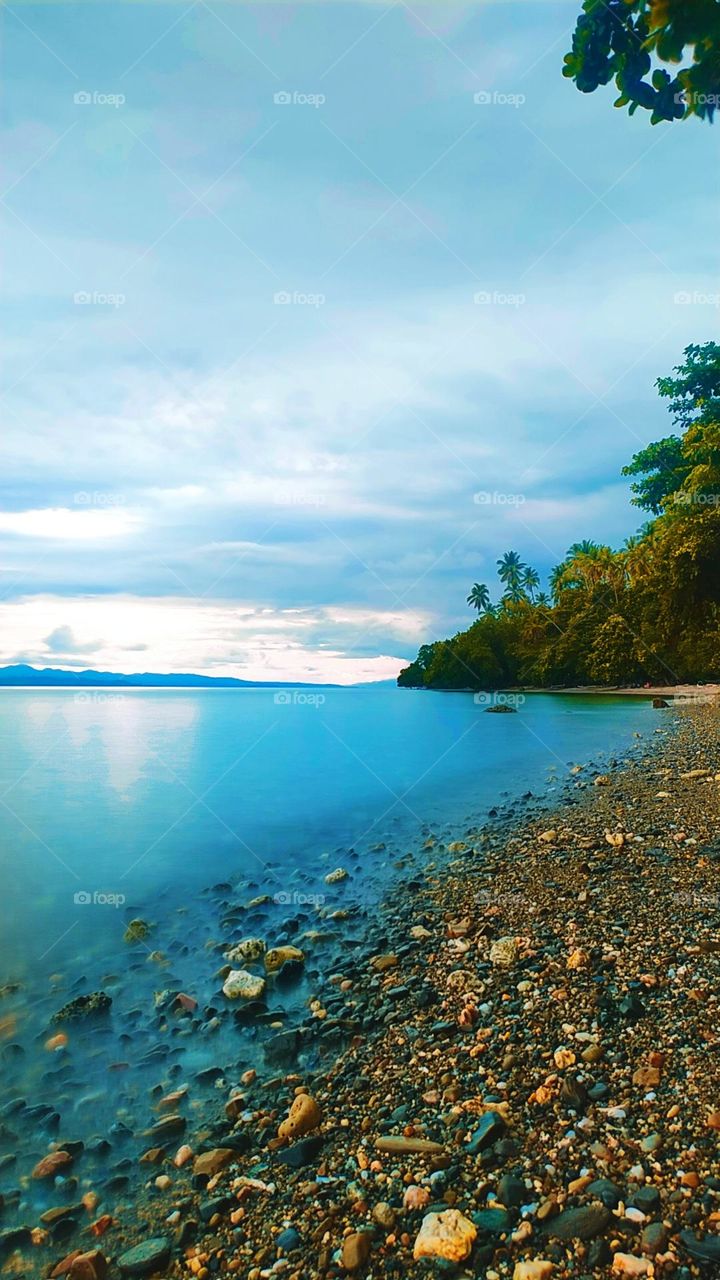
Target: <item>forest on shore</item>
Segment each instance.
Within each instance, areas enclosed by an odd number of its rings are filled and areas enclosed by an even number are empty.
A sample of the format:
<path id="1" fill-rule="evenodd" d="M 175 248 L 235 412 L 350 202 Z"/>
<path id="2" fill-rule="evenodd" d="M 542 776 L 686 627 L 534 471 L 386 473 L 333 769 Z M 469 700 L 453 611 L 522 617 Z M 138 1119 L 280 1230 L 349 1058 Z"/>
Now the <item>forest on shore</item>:
<path id="1" fill-rule="evenodd" d="M 493 605 L 487 583 L 474 583 L 467 602 L 479 614 L 473 624 L 453 637 L 421 646 L 416 659 L 397 677 L 399 686 L 444 689 L 489 689 L 535 686 L 666 684 L 714 680 L 720 678 L 720 344 L 708 342 L 686 347 L 683 363 L 656 383 L 659 395 L 668 401 L 674 432 L 637 453 L 622 473 L 632 478 L 632 502 L 649 515 L 639 532 L 618 549 L 586 540 L 574 543 L 550 575 L 547 592 L 541 590 L 540 575 L 513 550 L 498 559 L 498 573 L 504 591 L 499 603 Z"/>

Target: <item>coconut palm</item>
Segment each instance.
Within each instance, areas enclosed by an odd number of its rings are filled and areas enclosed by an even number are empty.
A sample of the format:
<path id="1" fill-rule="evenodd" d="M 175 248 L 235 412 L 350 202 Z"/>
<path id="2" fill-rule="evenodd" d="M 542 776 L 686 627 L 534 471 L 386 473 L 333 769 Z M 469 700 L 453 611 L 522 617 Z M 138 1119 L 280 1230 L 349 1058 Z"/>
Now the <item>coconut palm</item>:
<path id="1" fill-rule="evenodd" d="M 512 589 L 520 586 L 525 566 L 516 552 L 508 551 L 497 561 L 498 575 L 507 588 Z"/>
<path id="2" fill-rule="evenodd" d="M 474 608 L 479 612 L 488 612 L 490 607 L 490 599 L 489 590 L 486 584 L 476 582 L 473 586 L 467 598 L 467 604 Z"/>
<path id="3" fill-rule="evenodd" d="M 522 576 L 521 584 L 530 597 L 531 601 L 535 602 L 535 591 L 540 585 L 540 578 L 538 572 L 530 567 L 526 567 Z"/>

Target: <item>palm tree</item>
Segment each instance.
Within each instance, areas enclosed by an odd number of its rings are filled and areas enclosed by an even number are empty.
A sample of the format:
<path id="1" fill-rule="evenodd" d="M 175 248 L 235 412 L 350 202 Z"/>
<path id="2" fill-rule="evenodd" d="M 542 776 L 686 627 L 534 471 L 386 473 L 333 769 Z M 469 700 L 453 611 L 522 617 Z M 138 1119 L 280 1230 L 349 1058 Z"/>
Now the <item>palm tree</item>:
<path id="1" fill-rule="evenodd" d="M 523 572 L 521 586 L 529 593 L 531 601 L 535 602 L 535 591 L 540 585 L 540 578 L 538 572 L 531 567 L 527 567 Z"/>
<path id="2" fill-rule="evenodd" d="M 516 552 L 512 551 L 508 551 L 497 561 L 498 573 L 501 581 L 509 587 L 519 586 L 525 566 Z"/>
<path id="3" fill-rule="evenodd" d="M 490 597 L 488 588 L 485 584 L 476 582 L 473 586 L 467 598 L 467 604 L 474 608 L 479 612 L 488 612 L 490 605 Z"/>
<path id="4" fill-rule="evenodd" d="M 545 608 L 551 607 L 551 600 L 547 593 L 540 591 L 535 599 L 535 603 L 540 607 Z"/>
<path id="5" fill-rule="evenodd" d="M 583 555 L 592 557 L 600 548 L 598 544 L 592 540 L 585 539 L 572 544 L 567 553 L 566 559 L 571 559 Z"/>

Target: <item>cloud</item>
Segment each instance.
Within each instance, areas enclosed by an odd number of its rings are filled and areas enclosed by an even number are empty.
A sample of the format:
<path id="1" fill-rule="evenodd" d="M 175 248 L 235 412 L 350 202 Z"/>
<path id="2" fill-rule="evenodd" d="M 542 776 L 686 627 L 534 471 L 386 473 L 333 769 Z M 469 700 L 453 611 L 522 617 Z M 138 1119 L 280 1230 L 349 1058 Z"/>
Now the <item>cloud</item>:
<path id="1" fill-rule="evenodd" d="M 103 646 L 103 640 L 98 640 L 82 643 L 75 638 L 72 628 L 66 625 L 57 626 L 43 641 L 49 651 L 54 654 L 74 655 L 89 654 L 94 652 Z"/>
<path id="2" fill-rule="evenodd" d="M 0 513 L 0 531 L 20 537 L 61 542 L 76 541 L 92 542 L 99 540 L 120 538 L 137 531 L 141 523 L 140 517 L 135 514 L 116 509 L 96 510 L 74 510 L 58 507 Z"/>

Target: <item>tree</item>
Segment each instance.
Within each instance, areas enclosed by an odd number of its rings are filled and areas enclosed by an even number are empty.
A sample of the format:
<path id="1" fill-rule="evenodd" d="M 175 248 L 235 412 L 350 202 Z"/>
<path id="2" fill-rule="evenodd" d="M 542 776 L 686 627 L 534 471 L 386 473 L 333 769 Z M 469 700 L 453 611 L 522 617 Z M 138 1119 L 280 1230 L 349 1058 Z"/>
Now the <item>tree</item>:
<path id="1" fill-rule="evenodd" d="M 516 592 L 521 589 L 522 577 L 526 567 L 516 552 L 510 550 L 497 560 L 498 575 L 502 583 L 506 586 L 508 593 Z"/>
<path id="2" fill-rule="evenodd" d="M 651 124 L 695 116 L 712 121 L 714 111 L 720 104 L 720 4 L 715 0 L 585 0 L 573 36 L 571 52 L 565 56 L 563 74 L 574 81 L 580 92 L 590 93 L 614 80 L 620 94 L 614 106 L 625 107 L 631 115 L 640 107 L 651 112 Z M 657 63 L 672 65 L 671 75 Z"/>
<path id="3" fill-rule="evenodd" d="M 720 344 L 709 342 L 702 345 L 690 345 L 684 350 L 685 362 L 674 369 L 675 376 L 660 378 L 655 382 L 661 397 L 668 399 L 673 422 L 684 434 L 675 434 L 649 445 L 634 456 L 630 464 L 623 469 L 622 475 L 643 477 L 632 485 L 634 504 L 659 515 L 673 500 L 676 504 L 686 502 L 688 493 L 701 490 L 707 494 L 720 491 L 720 475 L 716 476 L 713 468 L 717 468 L 718 456 L 715 439 L 720 421 Z"/>
<path id="4" fill-rule="evenodd" d="M 527 567 L 524 571 L 522 576 L 521 583 L 522 587 L 529 595 L 531 601 L 535 602 L 535 592 L 540 585 L 540 578 L 538 572 L 531 567 Z"/>
<path id="5" fill-rule="evenodd" d="M 485 584 L 475 583 L 466 599 L 467 604 L 474 608 L 479 612 L 487 612 L 490 606 L 490 597 L 488 588 Z"/>

